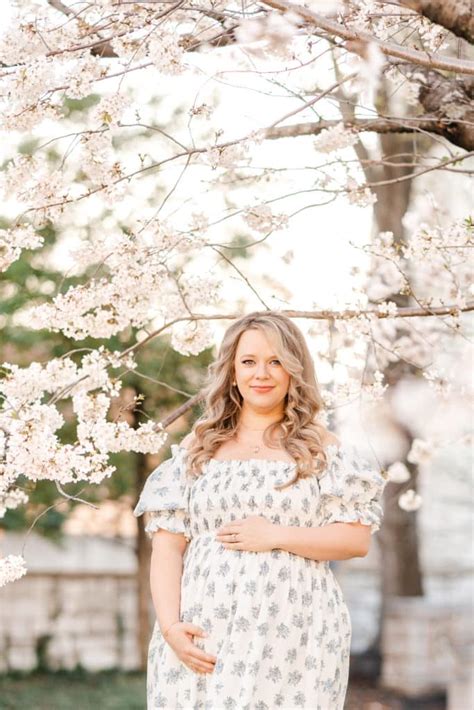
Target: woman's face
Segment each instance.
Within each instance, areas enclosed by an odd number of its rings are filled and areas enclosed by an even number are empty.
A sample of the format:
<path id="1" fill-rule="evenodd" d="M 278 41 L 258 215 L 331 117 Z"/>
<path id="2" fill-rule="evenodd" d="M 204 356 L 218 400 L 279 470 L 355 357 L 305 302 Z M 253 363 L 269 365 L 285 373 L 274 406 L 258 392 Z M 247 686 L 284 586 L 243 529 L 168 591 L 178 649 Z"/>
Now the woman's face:
<path id="1" fill-rule="evenodd" d="M 235 380 L 245 404 L 258 411 L 273 411 L 279 408 L 284 409 L 284 400 L 289 388 L 290 375 L 283 367 L 277 357 L 273 346 L 262 331 L 255 329 L 248 329 L 240 337 L 234 361 Z"/>

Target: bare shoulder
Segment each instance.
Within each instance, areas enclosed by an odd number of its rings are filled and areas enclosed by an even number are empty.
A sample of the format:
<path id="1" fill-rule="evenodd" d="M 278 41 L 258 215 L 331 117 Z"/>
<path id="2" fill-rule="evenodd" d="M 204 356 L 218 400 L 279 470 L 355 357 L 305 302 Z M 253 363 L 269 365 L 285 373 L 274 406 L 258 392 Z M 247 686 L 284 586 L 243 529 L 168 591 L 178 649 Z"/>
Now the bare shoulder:
<path id="1" fill-rule="evenodd" d="M 194 434 L 191 432 L 184 437 L 180 443 L 180 447 L 181 446 L 185 448 L 190 448 L 190 447 L 193 442 L 194 438 Z"/>

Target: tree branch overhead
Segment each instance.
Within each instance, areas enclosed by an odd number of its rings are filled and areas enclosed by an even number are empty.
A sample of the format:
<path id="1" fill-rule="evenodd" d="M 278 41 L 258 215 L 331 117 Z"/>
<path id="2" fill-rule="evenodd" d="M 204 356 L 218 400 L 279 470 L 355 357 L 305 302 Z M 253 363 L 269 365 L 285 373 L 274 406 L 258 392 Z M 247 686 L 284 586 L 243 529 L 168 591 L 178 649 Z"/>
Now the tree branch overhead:
<path id="1" fill-rule="evenodd" d="M 400 0 L 401 5 L 412 9 L 437 24 L 452 32 L 453 34 L 466 40 L 473 45 L 474 41 L 474 8 L 472 0 Z"/>

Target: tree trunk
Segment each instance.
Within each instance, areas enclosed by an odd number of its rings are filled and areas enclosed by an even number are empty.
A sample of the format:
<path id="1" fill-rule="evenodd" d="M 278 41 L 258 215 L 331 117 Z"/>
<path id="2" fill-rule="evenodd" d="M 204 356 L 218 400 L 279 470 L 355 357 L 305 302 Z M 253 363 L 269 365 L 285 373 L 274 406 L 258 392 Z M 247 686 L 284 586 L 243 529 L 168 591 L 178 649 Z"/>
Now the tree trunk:
<path id="1" fill-rule="evenodd" d="M 381 551 L 381 602 L 377 635 L 365 653 L 353 659 L 352 673 L 372 678 L 380 676 L 382 662 L 381 641 L 385 616 L 386 600 L 391 596 L 418 596 L 423 594 L 422 573 L 420 563 L 416 513 L 403 511 L 397 503 L 402 485 L 388 482 L 384 495 L 384 520 L 377 538 Z M 378 201 L 374 204 L 375 232 L 393 232 L 394 242 L 400 244 L 405 236 L 403 218 L 409 206 L 412 182 L 408 180 L 401 182 L 374 188 Z M 391 165 L 370 165 L 362 162 L 367 182 L 400 178 L 409 173 L 411 168 L 393 165 L 397 160 L 402 163 L 411 163 L 410 157 L 414 152 L 413 138 L 398 134 L 387 134 L 379 137 L 381 151 Z M 406 376 L 413 373 L 413 369 L 402 360 L 389 364 L 384 373 L 386 381 L 392 389 Z M 406 439 L 406 453 L 410 450 L 413 437 L 404 424 L 396 420 L 396 425 Z M 408 295 L 399 294 L 389 297 L 399 306 L 410 305 Z M 404 461 L 412 476 L 411 487 L 416 490 L 418 472 L 417 467 Z M 364 145 L 360 143 L 355 146 L 359 159 L 366 159 L 370 156 Z"/>
<path id="2" fill-rule="evenodd" d="M 393 595 L 410 596 L 423 594 L 422 576 L 419 557 L 416 513 L 403 511 L 398 504 L 398 497 L 401 485 L 388 482 L 385 494 L 385 518 L 379 538 L 384 562 L 382 566 L 382 587 L 384 597 Z M 393 233 L 395 243 L 400 244 L 405 238 L 403 219 L 409 206 L 412 182 L 407 181 L 379 187 L 376 192 L 377 198 L 374 208 L 377 232 L 389 231 Z M 409 163 L 414 146 L 413 140 L 405 136 L 388 134 L 380 137 L 383 153 L 388 156 L 400 156 L 400 162 Z M 414 372 L 412 367 L 403 361 L 388 364 L 385 373 L 386 382 L 392 387 L 396 387 L 397 382 Z M 383 167 L 385 179 L 395 179 L 403 176 L 410 172 L 410 168 L 387 165 Z M 409 296 L 400 294 L 390 298 L 400 307 L 410 305 Z M 397 422 L 397 426 L 404 432 L 407 444 L 407 454 L 414 438 L 403 423 Z M 404 461 L 412 475 L 412 486 L 416 491 L 416 486 L 418 474 L 417 467 Z M 392 157 L 390 162 L 396 162 L 398 158 Z"/>
<path id="3" fill-rule="evenodd" d="M 145 532 L 143 516 L 137 517 L 138 529 L 136 544 L 137 564 L 138 569 L 137 576 L 137 602 L 138 624 L 138 643 L 140 659 L 140 669 L 145 671 L 147 662 L 148 648 L 150 637 L 150 616 L 149 612 L 150 606 L 150 589 L 149 582 L 151 547 L 150 542 Z M 137 501 L 149 472 L 149 468 L 147 464 L 148 458 L 146 454 L 139 453 L 137 456 L 136 481 L 136 493 Z"/>
<path id="4" fill-rule="evenodd" d="M 145 531 L 145 524 L 143 516 L 138 516 L 137 521 L 137 534 L 135 548 L 137 563 L 137 577 L 136 581 L 137 589 L 137 640 L 139 655 L 140 669 L 145 671 L 147 663 L 148 649 L 150 637 L 150 586 L 149 581 L 151 549 L 150 541 Z M 136 453 L 134 458 L 135 462 L 135 478 L 134 485 L 135 497 L 134 508 L 137 502 L 151 468 L 149 464 L 149 455 L 141 453 Z M 141 414 L 138 409 L 128 413 L 130 425 L 137 429 L 141 419 Z M 140 388 L 140 383 L 135 381 L 133 387 L 134 396 L 144 396 Z"/>

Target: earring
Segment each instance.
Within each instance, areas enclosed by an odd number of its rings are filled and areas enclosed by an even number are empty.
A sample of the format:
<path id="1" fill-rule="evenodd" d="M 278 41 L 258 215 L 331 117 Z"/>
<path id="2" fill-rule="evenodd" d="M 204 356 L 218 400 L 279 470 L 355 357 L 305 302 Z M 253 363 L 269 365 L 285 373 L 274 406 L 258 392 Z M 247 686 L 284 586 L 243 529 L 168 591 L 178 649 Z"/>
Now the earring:
<path id="1" fill-rule="evenodd" d="M 236 386 L 236 382 L 235 379 L 232 383 L 232 386 Z"/>

